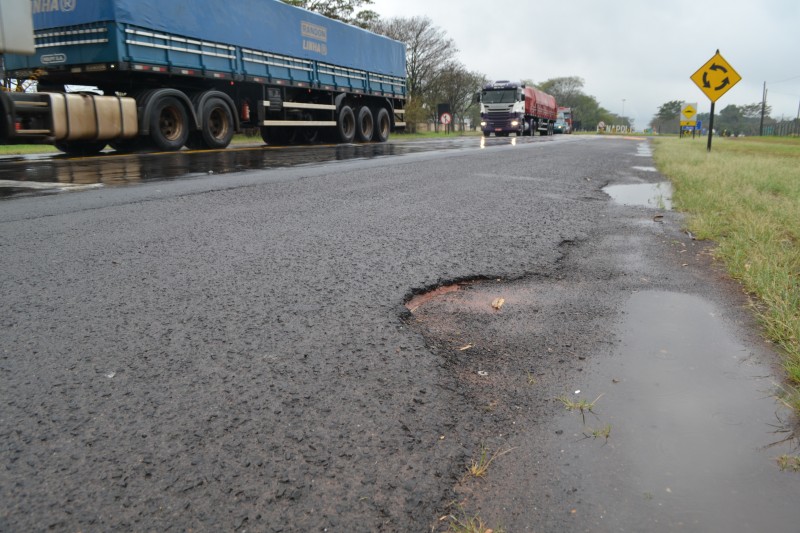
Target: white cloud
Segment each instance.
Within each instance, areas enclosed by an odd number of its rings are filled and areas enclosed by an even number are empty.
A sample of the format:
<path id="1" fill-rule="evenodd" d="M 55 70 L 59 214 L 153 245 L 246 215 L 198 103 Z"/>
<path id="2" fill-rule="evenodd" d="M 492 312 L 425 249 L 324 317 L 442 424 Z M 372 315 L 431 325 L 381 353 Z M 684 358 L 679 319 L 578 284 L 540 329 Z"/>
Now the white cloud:
<path id="1" fill-rule="evenodd" d="M 795 0 L 676 0 L 667 3 L 656 0 L 570 0 L 547 2 L 528 0 L 375 0 L 372 8 L 383 17 L 427 16 L 455 42 L 460 50 L 458 58 L 468 69 L 480 72 L 492 79 L 532 79 L 537 82 L 560 76 L 581 76 L 585 81 L 584 91 L 597 98 L 602 106 L 614 113 L 626 112 L 639 128 L 646 126 L 661 104 L 673 100 L 697 102 L 701 112 L 709 111 L 710 101 L 688 78 L 719 50 L 742 77 L 742 81 L 717 101 L 717 111 L 730 104 L 742 105 L 761 101 L 762 83 L 767 82 L 768 102 L 773 108 L 772 117 L 795 118 L 800 100 L 800 62 L 796 59 L 800 46 L 800 3 Z"/>

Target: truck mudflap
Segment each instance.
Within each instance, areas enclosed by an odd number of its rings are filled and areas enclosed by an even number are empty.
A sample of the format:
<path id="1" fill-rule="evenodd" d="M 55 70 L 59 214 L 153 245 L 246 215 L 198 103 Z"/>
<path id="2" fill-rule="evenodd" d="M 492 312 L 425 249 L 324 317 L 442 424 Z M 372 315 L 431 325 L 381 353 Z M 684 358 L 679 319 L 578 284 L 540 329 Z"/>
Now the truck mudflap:
<path id="1" fill-rule="evenodd" d="M 3 93 L 0 95 L 4 120 L 0 132 L 0 138 L 6 143 L 49 143 L 67 141 L 100 141 L 135 137 L 138 131 L 136 102 L 133 98 L 82 94 L 46 93 Z"/>

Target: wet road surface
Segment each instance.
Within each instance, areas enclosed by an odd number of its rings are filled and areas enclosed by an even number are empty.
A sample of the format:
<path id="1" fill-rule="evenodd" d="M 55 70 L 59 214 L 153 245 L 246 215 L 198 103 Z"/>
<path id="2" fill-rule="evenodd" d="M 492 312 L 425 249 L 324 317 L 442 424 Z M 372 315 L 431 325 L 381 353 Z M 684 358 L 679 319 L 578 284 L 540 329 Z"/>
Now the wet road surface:
<path id="1" fill-rule="evenodd" d="M 488 138 L 455 136 L 451 138 L 426 140 L 363 144 L 294 146 L 234 145 L 225 150 L 183 151 L 172 153 L 150 153 L 118 154 L 110 150 L 98 156 L 78 158 L 57 154 L 0 157 L 0 198 L 67 192 L 76 192 L 98 187 L 111 187 L 205 175 L 218 175 L 254 170 L 263 170 L 325 163 L 335 161 L 366 159 L 438 151 L 514 146 L 529 143 L 553 142 L 557 137 Z"/>
<path id="2" fill-rule="evenodd" d="M 604 186 L 658 183 L 646 143 L 620 139 L 559 138 L 549 141 L 471 147 L 218 174 L 195 167 L 188 179 L 159 180 L 134 187 L 102 187 L 73 194 L 16 197 L 1 203 L 3 335 L 0 356 L 0 530 L 446 531 L 451 515 L 480 516 L 489 527 L 518 531 L 751 530 L 749 522 L 731 520 L 729 503 L 770 531 L 795 531 L 799 516 L 793 501 L 800 482 L 794 473 L 780 471 L 774 459 L 774 404 L 767 390 L 758 396 L 778 358 L 760 338 L 739 288 L 725 280 L 709 258 L 708 247 L 680 231 L 681 215 L 650 204 L 635 206 L 613 203 Z M 483 447 L 502 452 L 483 479 L 466 477 L 466 468 Z M 566 412 L 560 398 L 597 398 L 593 413 Z M 410 306 L 413 296 L 460 283 L 461 287 Z M 747 407 L 724 399 L 735 382 Z M 609 424 L 609 437 L 585 437 Z M 699 326 L 705 335 L 682 334 L 688 326 Z"/>

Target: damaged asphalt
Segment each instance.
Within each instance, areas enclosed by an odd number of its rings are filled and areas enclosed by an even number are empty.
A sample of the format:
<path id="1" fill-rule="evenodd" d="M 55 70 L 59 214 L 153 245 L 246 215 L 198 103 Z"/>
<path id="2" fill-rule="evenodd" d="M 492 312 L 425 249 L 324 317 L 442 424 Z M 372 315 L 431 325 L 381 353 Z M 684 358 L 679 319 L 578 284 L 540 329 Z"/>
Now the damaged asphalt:
<path id="1" fill-rule="evenodd" d="M 615 205 L 601 189 L 608 183 L 656 182 L 660 177 L 631 167 L 653 162 L 636 154 L 637 140 L 560 137 L 547 141 L 217 176 L 2 202 L 0 212 L 3 316 L 0 361 L 0 530 L 115 531 L 445 531 L 450 513 L 478 514 L 510 531 L 573 531 L 592 527 L 575 509 L 586 494 L 565 472 L 563 458 L 550 453 L 563 406 L 554 401 L 594 362 L 616 349 L 625 300 L 636 290 L 660 290 L 697 294 L 723 308 L 753 351 L 771 363 L 738 291 L 711 262 L 707 247 L 681 231 L 678 213 Z M 497 460 L 501 473 L 483 480 L 465 479 L 466 467 L 482 446 L 511 451 Z M 481 282 L 409 311 L 404 305 L 416 294 L 466 279 Z M 506 300 L 500 311 L 484 303 L 489 296 Z"/>

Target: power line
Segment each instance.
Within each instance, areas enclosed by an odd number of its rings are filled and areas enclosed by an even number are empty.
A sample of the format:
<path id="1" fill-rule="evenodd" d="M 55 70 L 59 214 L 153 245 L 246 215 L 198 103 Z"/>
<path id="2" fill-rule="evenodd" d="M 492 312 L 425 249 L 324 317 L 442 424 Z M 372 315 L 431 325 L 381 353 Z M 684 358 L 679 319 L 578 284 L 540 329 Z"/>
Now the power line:
<path id="1" fill-rule="evenodd" d="M 767 83 L 771 84 L 776 84 L 794 80 L 800 78 L 800 75 L 798 75 L 790 78 L 778 81 L 773 81 Z"/>

